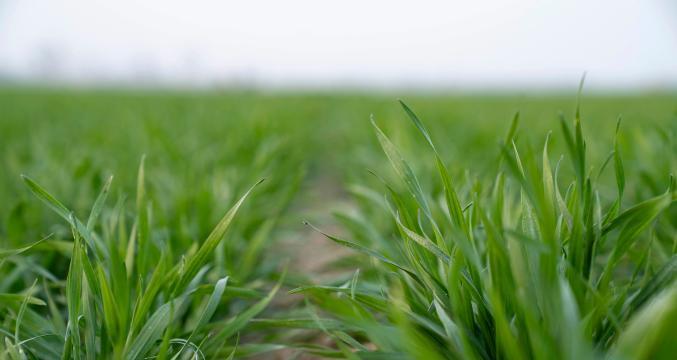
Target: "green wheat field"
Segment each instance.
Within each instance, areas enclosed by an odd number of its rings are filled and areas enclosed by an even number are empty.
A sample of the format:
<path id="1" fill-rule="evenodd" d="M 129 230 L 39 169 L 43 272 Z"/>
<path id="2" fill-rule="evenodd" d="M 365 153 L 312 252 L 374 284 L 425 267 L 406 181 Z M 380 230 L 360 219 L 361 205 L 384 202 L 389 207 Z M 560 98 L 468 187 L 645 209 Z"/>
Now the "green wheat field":
<path id="1" fill-rule="evenodd" d="M 592 94 L 508 95 L 373 94 L 354 92 L 167 91 L 67 90 L 7 87 L 0 89 L 0 359 L 236 359 L 674 359 L 677 354 L 677 189 L 677 96 L 673 93 L 604 96 Z"/>

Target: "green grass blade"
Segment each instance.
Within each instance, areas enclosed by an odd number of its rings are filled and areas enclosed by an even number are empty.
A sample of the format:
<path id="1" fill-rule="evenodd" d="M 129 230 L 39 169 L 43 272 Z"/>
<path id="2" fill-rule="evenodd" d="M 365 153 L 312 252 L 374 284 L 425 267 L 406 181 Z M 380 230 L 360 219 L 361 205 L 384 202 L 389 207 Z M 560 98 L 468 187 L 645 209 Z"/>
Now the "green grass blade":
<path id="1" fill-rule="evenodd" d="M 439 259 L 446 263 L 450 263 L 450 256 L 429 239 L 418 234 L 404 226 L 400 219 L 397 215 L 396 220 L 397 224 L 401 231 L 403 231 L 407 236 L 407 237 L 423 247 L 424 248 L 429 251 Z"/>
<path id="2" fill-rule="evenodd" d="M 48 239 L 51 235 L 50 235 L 29 245 L 20 248 L 14 249 L 0 249 L 0 261 L 4 260 L 6 258 L 24 253 L 37 245 Z"/>
<path id="3" fill-rule="evenodd" d="M 645 306 L 637 315 L 632 318 L 628 326 L 622 333 L 614 350 L 615 354 L 619 357 L 637 359 L 669 359 L 674 357 L 675 351 L 674 335 L 677 331 L 677 286 L 674 285 L 665 290 L 650 303 Z"/>
<path id="4" fill-rule="evenodd" d="M 427 218 L 432 220 L 432 215 L 427 201 L 424 195 L 420 185 L 412 170 L 391 141 L 376 124 L 372 118 L 371 122 L 376 132 L 377 136 L 382 148 L 398 176 L 404 181 L 411 194 L 416 200 L 423 211 Z"/>
<path id="5" fill-rule="evenodd" d="M 46 204 L 47 206 L 64 219 L 71 222 L 70 214 L 70 210 L 67 208 L 42 187 L 29 177 L 26 175 L 21 175 L 21 177 L 24 182 L 29 188 L 33 194 Z"/>
<path id="6" fill-rule="evenodd" d="M 106 181 L 100 193 L 95 201 L 87 221 L 86 227 L 88 230 L 92 230 L 103 209 L 106 199 L 108 195 L 113 178 L 113 176 L 109 176 Z"/>
<path id="7" fill-rule="evenodd" d="M 622 158 L 620 152 L 618 139 L 619 135 L 621 122 L 620 116 L 617 121 L 616 132 L 614 139 L 614 154 L 613 152 L 615 175 L 617 184 L 618 194 L 618 201 L 620 202 L 623 196 L 624 191 L 625 187 L 625 175 Z"/>
<path id="8" fill-rule="evenodd" d="M 223 326 L 219 331 L 209 342 L 213 344 L 219 344 L 229 338 L 243 328 L 253 318 L 260 313 L 266 308 L 277 292 L 282 284 L 286 271 L 285 271 L 276 285 L 271 290 L 266 297 L 229 320 Z"/>
<path id="9" fill-rule="evenodd" d="M 621 228 L 620 233 L 615 243 L 611 258 L 607 263 L 607 269 L 610 269 L 628 250 L 637 238 L 638 234 L 651 224 L 653 220 L 657 217 L 675 201 L 672 193 L 669 191 L 661 195 L 643 202 L 630 208 L 622 213 L 602 230 L 603 233 L 607 233 L 616 228 Z"/>
<path id="10" fill-rule="evenodd" d="M 371 257 L 379 260 L 385 263 L 395 267 L 403 271 L 418 281 L 421 281 L 418 275 L 412 270 L 407 267 L 397 263 L 385 256 L 369 248 L 359 244 L 350 241 L 344 240 L 334 236 L 325 233 L 311 224 L 304 221 L 304 224 L 311 227 L 315 231 L 319 233 L 338 244 L 358 251 Z"/>
<path id="11" fill-rule="evenodd" d="M 173 293 L 177 294 L 185 289 L 186 285 L 189 283 L 212 254 L 214 250 L 222 239 L 225 233 L 239 209 L 254 188 L 265 180 L 261 179 L 247 191 L 225 215 L 219 222 L 196 253 L 188 258 L 185 266 L 180 274 L 180 276 L 173 288 Z"/>
<path id="12" fill-rule="evenodd" d="M 187 344 L 195 335 L 197 331 L 205 325 L 209 321 L 216 311 L 227 285 L 228 277 L 224 277 L 217 282 L 214 287 L 214 290 L 209 299 L 206 306 L 202 312 L 196 324 L 194 329 L 186 341 Z M 185 346 L 185 344 L 178 353 L 173 357 L 178 358 Z"/>
<path id="13" fill-rule="evenodd" d="M 399 102 L 411 120 L 419 131 L 424 137 L 426 141 L 435 154 L 437 168 L 443 181 L 445 192 L 445 198 L 447 202 L 447 206 L 452 220 L 456 226 L 458 226 L 465 231 L 465 223 L 461 206 L 457 193 L 447 169 L 437 151 L 430 135 L 428 131 L 421 121 L 417 116 L 401 99 Z"/>
<path id="14" fill-rule="evenodd" d="M 80 339 L 79 317 L 81 313 L 82 291 L 84 271 L 82 261 L 83 252 L 79 232 L 72 226 L 72 231 L 74 239 L 72 256 L 66 282 L 66 294 L 68 313 L 68 334 L 73 347 L 72 354 L 74 359 L 80 359 L 81 344 Z M 69 346 L 67 341 L 66 346 Z"/>
<path id="15" fill-rule="evenodd" d="M 139 333 L 128 346 L 125 355 L 125 359 L 140 359 L 155 345 L 157 341 L 161 339 L 163 334 L 172 320 L 173 309 L 180 306 L 184 300 L 182 298 L 175 299 L 160 306 L 153 314 L 144 325 Z"/>

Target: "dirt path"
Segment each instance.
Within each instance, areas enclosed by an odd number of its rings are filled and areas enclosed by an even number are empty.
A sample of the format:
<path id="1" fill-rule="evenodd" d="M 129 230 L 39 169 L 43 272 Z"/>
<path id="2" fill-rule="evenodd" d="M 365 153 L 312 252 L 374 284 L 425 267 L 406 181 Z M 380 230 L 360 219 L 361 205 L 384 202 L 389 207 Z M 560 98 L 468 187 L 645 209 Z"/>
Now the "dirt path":
<path id="1" fill-rule="evenodd" d="M 290 222 L 283 225 L 281 230 L 290 235 L 276 242 L 274 252 L 278 251 L 289 258 L 289 272 L 308 276 L 310 282 L 305 285 L 314 284 L 324 284 L 342 273 L 330 267 L 333 262 L 351 253 L 349 249 L 336 244 L 302 222 L 308 221 L 327 234 L 342 236 L 345 232 L 332 216 L 332 212 L 338 207 L 350 206 L 349 199 L 344 190 L 343 185 L 330 176 L 321 176 L 313 179 L 309 179 L 288 211 L 292 215 L 287 217 Z M 259 355 L 250 359 L 296 359 L 301 360 L 318 359 L 318 357 L 308 354 L 299 355 L 297 350 L 285 349 Z M 270 307 L 282 309 L 289 309 L 299 305 L 304 299 L 302 295 L 291 295 L 282 290 L 271 303 Z M 309 341 L 324 346 L 332 346 L 332 340 L 324 334 L 318 334 Z"/>
<path id="2" fill-rule="evenodd" d="M 342 236 L 345 232 L 331 214 L 339 207 L 349 206 L 349 198 L 344 189 L 344 185 L 337 181 L 335 177 L 327 176 L 310 179 L 305 192 L 302 188 L 298 202 L 292 211 L 293 217 L 298 213 L 300 225 L 306 220 L 327 234 Z M 292 239 L 286 239 L 282 242 L 288 247 L 291 260 L 290 269 L 305 274 L 312 274 L 314 281 L 319 282 L 326 279 L 327 275 L 335 274 L 335 272 L 326 268 L 329 264 L 349 253 L 349 249 L 336 244 L 317 231 L 306 225 L 302 224 L 303 228 L 296 232 L 296 236 Z"/>

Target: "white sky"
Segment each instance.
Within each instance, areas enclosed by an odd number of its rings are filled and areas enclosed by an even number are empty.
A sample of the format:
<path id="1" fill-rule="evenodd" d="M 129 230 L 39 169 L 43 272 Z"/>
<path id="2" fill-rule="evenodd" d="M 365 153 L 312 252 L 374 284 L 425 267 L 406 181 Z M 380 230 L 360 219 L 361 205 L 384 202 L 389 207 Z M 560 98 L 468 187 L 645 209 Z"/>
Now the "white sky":
<path id="1" fill-rule="evenodd" d="M 213 0 L 172 1 L 168 0 L 0 0 L 0 75 L 23 78 L 45 78 L 78 82 L 101 81 L 130 82 L 140 80 L 199 85 L 226 82 L 240 82 L 269 86 L 360 86 L 379 87 L 404 86 L 466 88 L 575 87 L 582 73 L 588 71 L 588 87 L 614 89 L 677 87 L 677 0 L 484 0 L 445 1 L 293 0 Z"/>

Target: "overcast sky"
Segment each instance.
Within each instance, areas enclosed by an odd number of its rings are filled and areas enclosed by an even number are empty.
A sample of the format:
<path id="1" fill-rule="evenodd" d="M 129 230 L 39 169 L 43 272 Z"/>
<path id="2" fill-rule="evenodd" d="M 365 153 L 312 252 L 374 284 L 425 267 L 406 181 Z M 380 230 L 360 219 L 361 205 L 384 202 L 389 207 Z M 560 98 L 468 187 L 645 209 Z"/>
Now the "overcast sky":
<path id="1" fill-rule="evenodd" d="M 122 82 L 142 81 L 202 85 L 233 82 L 266 86 L 359 86 L 378 87 L 407 86 L 459 88 L 574 87 L 583 72 L 588 71 L 588 86 L 596 89 L 677 88 L 677 0 L 491 0 L 463 1 L 285 0 L 263 1 L 198 0 L 184 1 L 156 0 L 0 0 L 0 74 L 6 77 L 60 80 L 75 82 L 107 81 Z"/>

